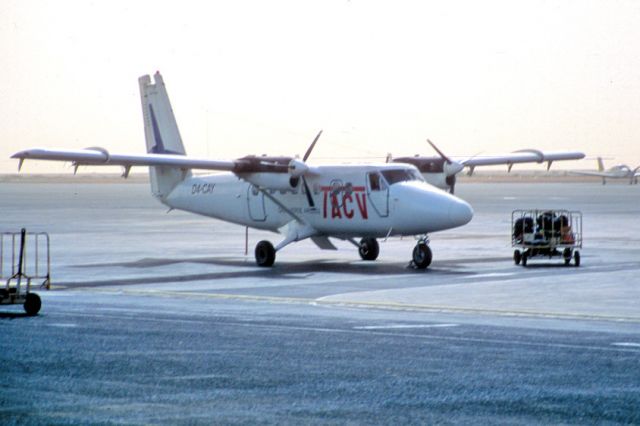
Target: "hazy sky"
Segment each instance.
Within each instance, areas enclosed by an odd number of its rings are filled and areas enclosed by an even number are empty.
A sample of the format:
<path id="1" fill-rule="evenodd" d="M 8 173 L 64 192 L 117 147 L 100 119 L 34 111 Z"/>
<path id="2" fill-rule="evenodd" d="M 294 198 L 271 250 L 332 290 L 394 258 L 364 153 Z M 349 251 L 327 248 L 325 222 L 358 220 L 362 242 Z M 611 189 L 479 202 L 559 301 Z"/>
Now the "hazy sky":
<path id="1" fill-rule="evenodd" d="M 607 156 L 607 166 L 617 162 L 640 165 L 640 1 L 362 1 L 152 1 L 68 1 L 0 0 L 0 172 L 15 172 L 18 162 L 7 158 L 15 151 L 36 146 L 74 148 L 101 146 L 115 152 L 145 152 L 137 77 L 162 71 L 188 154 L 230 159 L 248 154 L 302 154 L 320 128 L 325 131 L 311 159 L 376 157 L 434 153 L 424 142 L 429 137 L 451 156 L 500 153 L 524 148 L 583 150 L 589 157 Z M 66 170 L 60 166 L 40 162 L 25 165 L 29 172 Z M 595 160 L 571 167 L 595 168 Z"/>

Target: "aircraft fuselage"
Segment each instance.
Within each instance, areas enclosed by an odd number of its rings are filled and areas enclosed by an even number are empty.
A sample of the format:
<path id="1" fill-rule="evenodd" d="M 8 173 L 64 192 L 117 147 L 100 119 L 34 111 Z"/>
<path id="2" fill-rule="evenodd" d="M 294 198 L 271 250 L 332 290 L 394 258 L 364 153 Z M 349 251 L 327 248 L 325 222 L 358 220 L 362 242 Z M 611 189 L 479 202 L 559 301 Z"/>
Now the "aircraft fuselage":
<path id="1" fill-rule="evenodd" d="M 261 188 L 230 173 L 191 177 L 183 181 L 162 201 L 170 207 L 260 229 L 276 231 L 297 217 L 310 225 L 320 234 L 341 237 L 383 237 L 389 235 L 419 235 L 464 225 L 472 218 L 472 208 L 465 202 L 420 180 L 402 181 L 390 183 L 384 178 L 379 167 L 322 166 L 317 168 L 319 174 L 305 178 L 311 198 L 307 197 L 305 187 L 301 181 L 288 189 Z"/>

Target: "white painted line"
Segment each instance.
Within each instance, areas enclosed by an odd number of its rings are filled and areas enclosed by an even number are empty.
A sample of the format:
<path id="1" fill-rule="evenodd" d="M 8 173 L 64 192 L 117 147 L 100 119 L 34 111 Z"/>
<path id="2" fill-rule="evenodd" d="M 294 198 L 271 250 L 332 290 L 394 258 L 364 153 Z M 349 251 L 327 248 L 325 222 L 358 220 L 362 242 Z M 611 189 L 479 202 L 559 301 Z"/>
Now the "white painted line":
<path id="1" fill-rule="evenodd" d="M 504 273 L 492 273 L 478 274 L 470 276 L 462 277 L 463 279 L 467 279 L 474 280 L 480 278 L 497 278 L 504 277 L 515 276 L 519 273 L 515 272 L 508 272 Z"/>
<path id="2" fill-rule="evenodd" d="M 392 325 L 370 326 L 362 326 L 354 327 L 354 329 L 368 330 L 391 329 L 406 329 L 429 328 L 434 328 L 457 327 L 458 324 L 403 324 L 398 324 L 396 325 Z"/>
<path id="3" fill-rule="evenodd" d="M 51 327 L 68 328 L 73 328 L 78 326 L 77 324 L 73 323 L 52 323 L 47 325 Z"/>
<path id="4" fill-rule="evenodd" d="M 612 343 L 612 347 L 613 346 L 627 347 L 640 348 L 640 343 L 626 342 L 615 342 L 617 343 Z"/>

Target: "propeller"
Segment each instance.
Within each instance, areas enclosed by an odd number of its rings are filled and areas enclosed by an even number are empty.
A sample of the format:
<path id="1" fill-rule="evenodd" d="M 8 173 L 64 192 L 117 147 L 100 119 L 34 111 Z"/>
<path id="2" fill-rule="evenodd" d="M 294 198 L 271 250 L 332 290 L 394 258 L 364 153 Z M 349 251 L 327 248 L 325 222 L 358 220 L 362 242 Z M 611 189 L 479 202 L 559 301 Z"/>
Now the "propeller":
<path id="1" fill-rule="evenodd" d="M 456 179 L 456 175 L 463 170 L 465 166 L 462 163 L 452 160 L 445 154 L 431 141 L 428 138 L 427 141 L 431 146 L 441 157 L 444 161 L 443 170 L 446 176 L 446 183 L 451 188 L 449 192 L 453 194 L 455 186 Z"/>
<path id="2" fill-rule="evenodd" d="M 323 131 L 324 130 L 320 130 L 319 132 L 307 150 L 304 156 L 302 161 L 305 162 L 307 160 L 315 146 L 316 143 L 321 135 Z"/>
<path id="3" fill-rule="evenodd" d="M 321 129 L 307 150 L 301 160 L 295 158 L 291 160 L 288 167 L 290 175 L 292 180 L 301 178 L 303 183 L 308 203 L 311 208 L 315 208 L 315 204 L 311 195 L 310 190 L 304 175 L 309 169 L 305 162 L 309 157 L 323 131 Z"/>

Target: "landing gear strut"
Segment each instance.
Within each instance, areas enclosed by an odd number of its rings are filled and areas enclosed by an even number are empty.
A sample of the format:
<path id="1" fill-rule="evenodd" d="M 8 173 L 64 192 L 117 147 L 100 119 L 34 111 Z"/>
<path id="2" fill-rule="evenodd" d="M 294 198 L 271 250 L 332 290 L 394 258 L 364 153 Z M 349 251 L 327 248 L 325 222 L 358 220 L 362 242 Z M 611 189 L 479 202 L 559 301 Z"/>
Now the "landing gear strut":
<path id="1" fill-rule="evenodd" d="M 255 257 L 257 265 L 263 267 L 270 267 L 274 264 L 276 252 L 273 246 L 269 241 L 264 240 L 259 242 L 256 246 L 255 251 Z"/>
<path id="2" fill-rule="evenodd" d="M 379 252 L 379 244 L 375 238 L 364 238 L 360 240 L 358 251 L 360 256 L 363 260 L 370 261 L 377 259 Z"/>
<path id="3" fill-rule="evenodd" d="M 425 237 L 425 239 L 420 239 L 414 248 L 412 258 L 412 265 L 417 269 L 425 269 L 431 264 L 432 258 L 432 251 L 428 245 L 428 241 Z"/>

